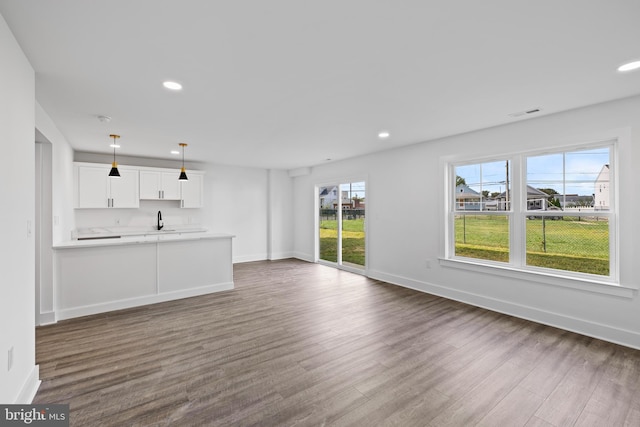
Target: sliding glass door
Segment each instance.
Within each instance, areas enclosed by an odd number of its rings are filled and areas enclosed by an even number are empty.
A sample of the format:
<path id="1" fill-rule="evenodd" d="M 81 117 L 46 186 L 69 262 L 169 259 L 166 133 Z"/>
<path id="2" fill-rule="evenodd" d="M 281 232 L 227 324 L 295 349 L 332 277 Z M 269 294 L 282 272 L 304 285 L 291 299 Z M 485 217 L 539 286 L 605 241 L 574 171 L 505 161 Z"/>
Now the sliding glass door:
<path id="1" fill-rule="evenodd" d="M 347 269 L 364 270 L 366 263 L 366 185 L 364 181 L 339 183 L 322 186 L 318 188 L 319 205 L 318 218 L 318 260 L 323 261 L 341 266 Z"/>

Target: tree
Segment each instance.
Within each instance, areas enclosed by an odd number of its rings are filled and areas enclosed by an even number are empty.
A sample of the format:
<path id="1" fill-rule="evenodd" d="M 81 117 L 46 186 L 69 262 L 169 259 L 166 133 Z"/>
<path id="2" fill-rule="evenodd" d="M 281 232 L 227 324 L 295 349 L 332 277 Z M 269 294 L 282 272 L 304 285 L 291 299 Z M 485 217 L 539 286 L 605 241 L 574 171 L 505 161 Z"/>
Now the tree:
<path id="1" fill-rule="evenodd" d="M 485 198 L 489 198 L 489 191 L 487 190 L 483 190 L 482 193 L 483 197 Z"/>
<path id="2" fill-rule="evenodd" d="M 490 194 L 491 198 L 495 198 L 499 196 L 502 193 L 498 192 L 493 192 Z"/>
<path id="3" fill-rule="evenodd" d="M 576 203 L 578 207 L 592 207 L 593 205 L 593 197 L 589 196 L 581 196 L 577 199 Z"/>
<path id="4" fill-rule="evenodd" d="M 549 195 L 554 195 L 559 194 L 557 191 L 551 188 L 538 188 L 538 190 L 543 192 Z"/>
<path id="5" fill-rule="evenodd" d="M 466 181 L 465 178 L 461 177 L 457 175 L 456 178 L 456 186 L 462 185 L 466 185 Z"/>

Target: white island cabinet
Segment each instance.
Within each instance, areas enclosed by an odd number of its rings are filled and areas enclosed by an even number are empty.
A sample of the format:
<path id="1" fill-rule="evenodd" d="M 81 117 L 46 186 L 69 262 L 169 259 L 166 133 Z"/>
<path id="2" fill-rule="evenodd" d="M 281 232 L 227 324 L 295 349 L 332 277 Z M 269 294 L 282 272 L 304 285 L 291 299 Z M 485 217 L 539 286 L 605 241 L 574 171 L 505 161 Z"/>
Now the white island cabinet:
<path id="1" fill-rule="evenodd" d="M 233 289 L 232 235 L 207 233 L 188 233 L 180 235 L 167 235 L 73 241 L 54 246 L 54 287 L 56 320 L 60 320 L 104 312 Z"/>

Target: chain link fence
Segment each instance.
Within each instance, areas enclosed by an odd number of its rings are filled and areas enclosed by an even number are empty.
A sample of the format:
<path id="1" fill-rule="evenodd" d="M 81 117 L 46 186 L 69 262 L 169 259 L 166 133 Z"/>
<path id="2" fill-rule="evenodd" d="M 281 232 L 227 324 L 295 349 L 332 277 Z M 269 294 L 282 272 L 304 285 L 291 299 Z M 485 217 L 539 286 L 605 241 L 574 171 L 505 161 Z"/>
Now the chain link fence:
<path id="1" fill-rule="evenodd" d="M 606 216 L 591 215 L 573 216 L 562 216 L 556 212 L 530 216 L 526 219 L 526 264 L 532 266 L 609 276 L 609 222 Z M 508 262 L 510 258 L 509 243 L 509 216 L 491 215 L 460 214 L 455 216 L 455 255 L 494 261 Z"/>

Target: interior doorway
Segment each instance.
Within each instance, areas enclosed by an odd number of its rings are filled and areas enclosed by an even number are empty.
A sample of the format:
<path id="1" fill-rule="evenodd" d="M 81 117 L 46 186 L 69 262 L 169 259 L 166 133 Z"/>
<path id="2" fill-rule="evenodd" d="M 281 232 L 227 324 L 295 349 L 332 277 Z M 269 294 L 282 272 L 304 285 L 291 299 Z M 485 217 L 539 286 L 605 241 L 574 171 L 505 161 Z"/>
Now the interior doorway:
<path id="1" fill-rule="evenodd" d="M 35 153 L 35 219 L 34 224 L 35 254 L 35 324 L 40 325 L 54 322 L 53 267 L 53 252 L 52 248 L 53 236 L 52 211 L 52 145 L 41 133 L 36 130 Z"/>
<path id="2" fill-rule="evenodd" d="M 366 182 L 362 180 L 330 184 L 317 187 L 317 199 L 318 203 L 317 216 L 317 261 L 360 273 L 364 272 L 366 268 L 366 228 Z"/>

